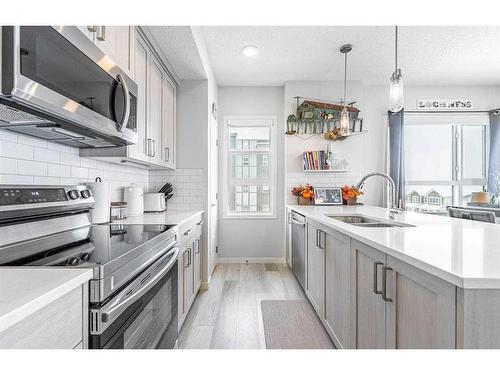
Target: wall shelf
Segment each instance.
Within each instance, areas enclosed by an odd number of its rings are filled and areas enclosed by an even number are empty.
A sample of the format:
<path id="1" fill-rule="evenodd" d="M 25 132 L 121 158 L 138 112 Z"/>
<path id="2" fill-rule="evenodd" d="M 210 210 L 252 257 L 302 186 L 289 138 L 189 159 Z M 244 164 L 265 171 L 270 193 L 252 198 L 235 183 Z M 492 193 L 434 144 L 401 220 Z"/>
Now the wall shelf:
<path id="1" fill-rule="evenodd" d="M 351 169 L 324 169 L 326 170 L 317 169 L 305 170 L 304 168 L 303 172 L 306 173 L 336 173 L 351 172 Z"/>

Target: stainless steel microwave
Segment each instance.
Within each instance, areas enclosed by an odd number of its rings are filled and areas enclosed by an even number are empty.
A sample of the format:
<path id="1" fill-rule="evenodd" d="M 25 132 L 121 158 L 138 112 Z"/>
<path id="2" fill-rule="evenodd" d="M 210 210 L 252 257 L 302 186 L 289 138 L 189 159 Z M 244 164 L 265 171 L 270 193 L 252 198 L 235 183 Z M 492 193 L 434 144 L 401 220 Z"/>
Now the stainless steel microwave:
<path id="1" fill-rule="evenodd" d="M 0 128 L 80 148 L 99 147 L 133 144 L 137 142 L 137 84 L 100 49 L 75 26 L 1 26 L 0 91 Z"/>

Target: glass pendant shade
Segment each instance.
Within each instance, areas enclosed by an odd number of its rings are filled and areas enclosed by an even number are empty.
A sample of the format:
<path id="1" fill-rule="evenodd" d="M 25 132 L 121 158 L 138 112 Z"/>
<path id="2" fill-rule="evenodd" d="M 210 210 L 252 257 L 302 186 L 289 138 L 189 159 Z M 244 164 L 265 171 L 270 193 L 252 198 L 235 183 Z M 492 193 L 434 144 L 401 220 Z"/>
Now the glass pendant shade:
<path id="1" fill-rule="evenodd" d="M 403 92 L 403 80 L 400 69 L 396 69 L 398 70 L 392 74 L 390 82 L 389 106 L 389 110 L 394 113 L 398 112 L 403 109 L 404 105 Z"/>
<path id="2" fill-rule="evenodd" d="M 351 134 L 350 130 L 349 121 L 349 114 L 346 107 L 344 106 L 341 112 L 340 117 L 340 135 L 345 136 L 347 136 Z"/>

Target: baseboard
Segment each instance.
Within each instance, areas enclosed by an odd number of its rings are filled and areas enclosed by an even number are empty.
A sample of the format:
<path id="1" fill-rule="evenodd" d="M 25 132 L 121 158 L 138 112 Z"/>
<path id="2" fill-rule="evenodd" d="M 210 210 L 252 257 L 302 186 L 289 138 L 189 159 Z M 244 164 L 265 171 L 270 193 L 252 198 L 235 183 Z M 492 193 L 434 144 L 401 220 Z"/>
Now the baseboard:
<path id="1" fill-rule="evenodd" d="M 278 263 L 280 264 L 285 263 L 285 259 L 283 258 L 218 258 L 216 263 Z"/>

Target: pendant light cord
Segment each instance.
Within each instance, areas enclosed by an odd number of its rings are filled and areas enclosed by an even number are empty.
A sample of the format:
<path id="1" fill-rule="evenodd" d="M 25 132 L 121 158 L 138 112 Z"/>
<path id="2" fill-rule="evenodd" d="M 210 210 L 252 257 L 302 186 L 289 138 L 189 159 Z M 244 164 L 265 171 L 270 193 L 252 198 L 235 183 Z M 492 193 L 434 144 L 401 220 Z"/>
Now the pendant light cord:
<path id="1" fill-rule="evenodd" d="M 398 26 L 395 26 L 395 71 L 397 71 L 398 67 Z"/>
<path id="2" fill-rule="evenodd" d="M 344 78 L 344 107 L 346 104 L 346 88 L 347 70 L 347 53 L 344 53 L 345 57 L 345 61 Z"/>

